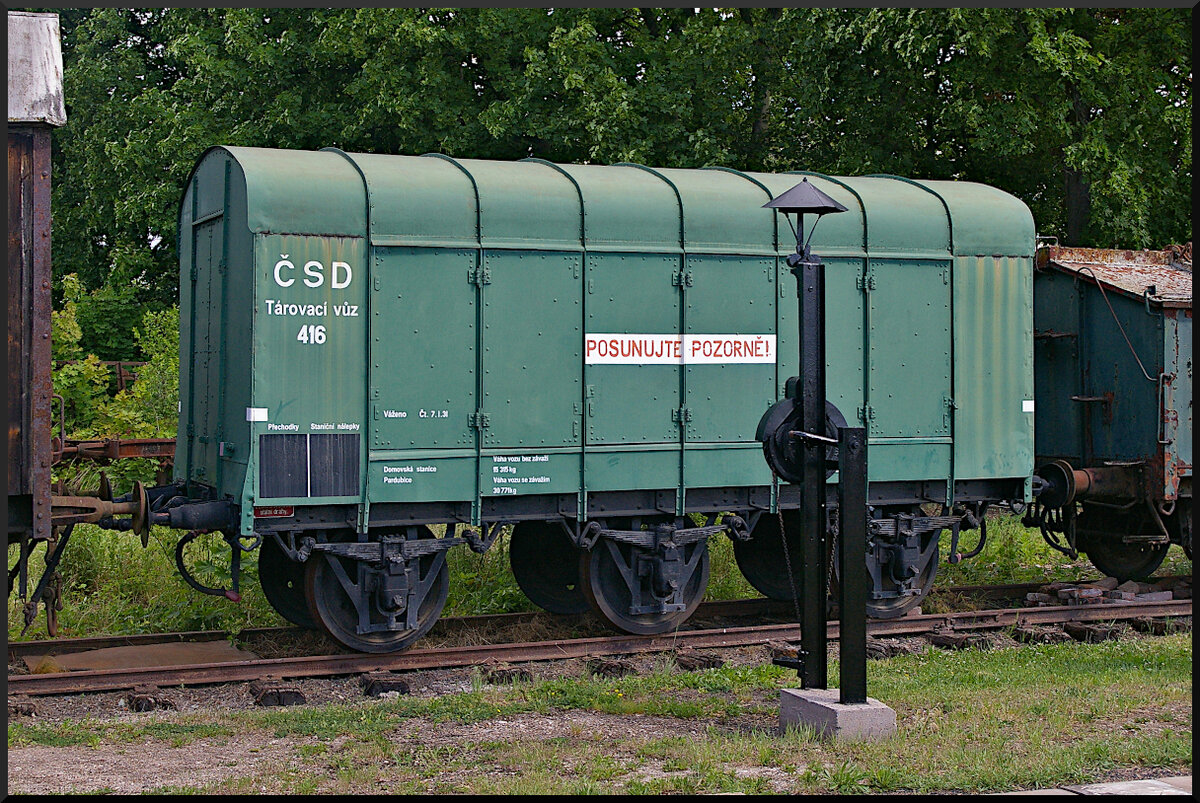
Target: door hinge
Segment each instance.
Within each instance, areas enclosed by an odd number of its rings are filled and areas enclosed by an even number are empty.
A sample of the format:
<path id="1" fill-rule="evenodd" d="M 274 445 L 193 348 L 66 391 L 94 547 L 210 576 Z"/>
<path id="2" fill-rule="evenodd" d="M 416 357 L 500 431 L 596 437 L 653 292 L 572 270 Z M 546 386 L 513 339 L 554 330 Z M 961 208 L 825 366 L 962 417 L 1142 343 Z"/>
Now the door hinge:
<path id="1" fill-rule="evenodd" d="M 490 284 L 490 269 L 485 265 L 477 267 L 468 268 L 468 283 L 479 286 Z"/>
<path id="2" fill-rule="evenodd" d="M 953 420 L 954 410 L 958 409 L 957 405 L 952 397 L 945 395 L 943 396 L 944 412 L 944 426 L 948 429 L 952 424 Z"/>
<path id="3" fill-rule="evenodd" d="M 481 410 L 477 411 L 477 412 L 469 414 L 469 426 L 472 428 L 483 429 L 489 426 L 489 415 Z"/>
<path id="4" fill-rule="evenodd" d="M 686 406 L 682 406 L 677 409 L 672 410 L 672 421 L 677 423 L 683 425 L 692 420 L 692 412 Z"/>
<path id="5" fill-rule="evenodd" d="M 689 287 L 693 285 L 693 274 L 691 270 L 680 269 L 682 270 L 675 271 L 672 276 L 672 282 L 673 286 L 685 286 Z"/>
<path id="6" fill-rule="evenodd" d="M 586 385 L 585 388 L 584 394 L 586 401 L 586 414 L 589 418 L 594 416 L 595 404 L 594 400 L 595 396 L 595 385 Z"/>
<path id="7" fill-rule="evenodd" d="M 856 288 L 863 292 L 869 292 L 876 289 L 876 282 L 873 273 L 869 273 L 865 275 L 860 275 L 856 277 Z"/>
<path id="8" fill-rule="evenodd" d="M 949 285 L 951 282 L 951 267 L 947 267 L 942 269 L 942 280 L 945 285 Z"/>
<path id="9" fill-rule="evenodd" d="M 870 405 L 857 407 L 857 416 L 860 421 L 866 424 L 875 419 L 876 415 L 874 408 Z"/>

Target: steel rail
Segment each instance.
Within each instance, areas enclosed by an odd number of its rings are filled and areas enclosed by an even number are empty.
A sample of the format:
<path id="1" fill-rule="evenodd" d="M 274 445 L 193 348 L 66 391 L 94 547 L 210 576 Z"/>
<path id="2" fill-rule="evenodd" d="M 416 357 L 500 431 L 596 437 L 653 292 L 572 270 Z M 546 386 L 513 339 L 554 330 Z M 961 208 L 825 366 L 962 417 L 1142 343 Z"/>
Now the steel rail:
<path id="1" fill-rule="evenodd" d="M 10 642 L 8 646 L 10 663 L 19 658 L 34 655 L 64 655 L 105 648 L 128 646 L 146 646 L 165 643 L 218 641 L 229 639 L 231 634 L 225 631 L 210 630 L 118 635 Z M 534 611 L 459 617 L 448 617 L 439 621 L 435 627 L 446 627 L 459 628 L 521 621 L 544 614 Z M 244 628 L 236 634 L 236 639 L 242 642 L 263 637 L 292 637 L 315 631 L 293 625 Z"/>
<path id="2" fill-rule="evenodd" d="M 127 646 L 142 646 L 165 643 L 217 641 L 230 638 L 228 631 L 189 631 L 37 640 L 8 643 L 10 664 L 28 655 L 63 655 L 104 648 Z M 689 620 L 699 620 L 719 616 L 746 616 L 770 613 L 777 609 L 786 613 L 787 603 L 767 599 L 755 598 L 729 601 L 711 601 L 702 603 Z M 1046 581 L 1030 583 L 1018 583 L 934 588 L 929 596 L 953 595 L 982 597 L 986 599 L 1001 599 L 1017 597 L 1046 585 Z M 435 626 L 434 634 L 438 629 L 493 625 L 550 615 L 542 611 L 521 612 L 444 618 Z M 299 636 L 309 631 L 304 628 L 289 625 L 243 629 L 235 636 L 242 642 L 258 638 Z M 1155 578 L 1161 580 L 1191 579 L 1189 575 Z M 1087 583 L 1095 580 L 1080 579 L 1070 583 Z"/>
<path id="3" fill-rule="evenodd" d="M 36 640 L 8 643 L 9 663 L 26 656 L 39 655 L 63 655 L 104 648 L 128 646 L 142 646 L 165 643 L 219 641 L 231 637 L 227 631 L 187 631 Z M 768 613 L 778 608 L 783 611 L 787 603 L 761 598 L 703 602 L 690 619 L 697 620 L 719 616 L 745 616 Z M 1033 591 L 1047 583 L 1040 582 L 954 587 L 931 590 L 930 595 L 948 595 L 981 596 L 987 599 L 1009 598 Z M 434 628 L 454 628 L 500 624 L 548 615 L 542 611 L 523 612 L 443 618 Z M 258 638 L 297 636 L 309 631 L 304 628 L 291 625 L 242 629 L 236 637 L 241 642 Z M 1088 580 L 1071 581 L 1084 584 Z"/>
<path id="4" fill-rule="evenodd" d="M 9 693 L 32 695 L 70 694 L 126 689 L 141 685 L 165 687 L 246 681 L 267 678 L 296 678 L 346 675 L 377 671 L 406 671 L 476 666 L 489 661 L 524 662 L 668 651 L 680 648 L 724 648 L 759 645 L 775 641 L 796 641 L 800 635 L 799 625 L 790 623 L 752 627 L 731 627 L 649 636 L 629 635 L 523 643 L 410 650 L 399 654 L 345 654 L 256 660 L 169 667 L 146 667 L 8 676 Z M 1124 620 L 1143 617 L 1191 616 L 1192 600 L 1161 602 L 1132 602 L 1077 606 L 1052 606 L 1028 609 L 1000 609 L 914 616 L 868 622 L 867 634 L 874 637 L 912 635 L 944 629 L 969 630 L 999 629 L 1012 626 Z M 837 641 L 840 631 L 836 622 L 829 622 L 828 639 Z"/>

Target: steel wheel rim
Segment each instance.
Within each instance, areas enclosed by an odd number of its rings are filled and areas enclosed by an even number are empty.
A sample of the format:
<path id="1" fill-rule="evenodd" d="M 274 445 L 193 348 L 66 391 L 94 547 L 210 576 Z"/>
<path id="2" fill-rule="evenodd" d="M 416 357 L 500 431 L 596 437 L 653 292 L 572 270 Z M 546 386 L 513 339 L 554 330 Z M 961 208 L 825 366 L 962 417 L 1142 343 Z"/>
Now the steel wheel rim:
<path id="1" fill-rule="evenodd" d="M 800 574 L 802 570 L 802 544 L 799 532 L 799 510 L 786 510 L 784 514 L 787 531 L 787 561 L 783 551 L 783 541 L 780 537 L 778 515 L 769 513 L 762 514 L 754 529 L 751 540 L 745 541 L 734 541 L 734 554 L 739 570 L 752 587 L 769 599 L 780 601 L 791 601 L 799 592 Z M 788 561 L 792 568 L 794 588 L 789 584 L 787 572 Z"/>
<path id="2" fill-rule="evenodd" d="M 1131 544 L 1119 544 L 1112 542 L 1099 541 L 1085 545 L 1081 544 L 1080 548 L 1087 556 L 1090 562 L 1101 572 L 1122 582 L 1147 578 L 1161 566 L 1168 552 L 1169 544 L 1154 544 L 1143 546 Z"/>
<path id="3" fill-rule="evenodd" d="M 939 557 L 936 551 L 922 570 L 919 583 L 920 593 L 916 595 L 875 600 L 868 598 L 866 605 L 867 616 L 876 619 L 890 619 L 902 616 L 919 606 L 929 593 L 936 577 Z M 835 564 L 831 585 L 836 584 L 838 571 Z"/>

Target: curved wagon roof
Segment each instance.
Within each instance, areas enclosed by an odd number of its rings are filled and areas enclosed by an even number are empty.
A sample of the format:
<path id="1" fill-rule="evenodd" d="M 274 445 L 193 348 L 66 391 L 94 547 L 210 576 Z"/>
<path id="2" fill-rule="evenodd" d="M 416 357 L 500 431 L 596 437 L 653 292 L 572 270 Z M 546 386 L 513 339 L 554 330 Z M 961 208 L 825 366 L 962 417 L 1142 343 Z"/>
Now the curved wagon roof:
<path id="1" fill-rule="evenodd" d="M 410 156 L 216 146 L 205 153 L 192 174 L 214 159 L 234 163 L 245 177 L 249 230 L 369 237 L 376 245 L 675 252 L 785 256 L 795 248 L 792 232 L 776 211 L 761 206 L 805 178 L 847 207 L 847 212 L 822 218 L 813 233 L 812 246 L 820 255 L 941 258 L 952 256 L 1034 256 L 1034 224 L 1027 206 L 1014 196 L 985 185 L 967 182 L 913 180 L 894 176 L 833 177 L 811 172 L 779 174 L 745 173 L 725 168 L 659 169 L 638 165 L 561 165 L 534 158 L 510 162 L 451 158 L 440 154 Z M 192 198 L 197 218 L 203 214 L 203 199 Z"/>

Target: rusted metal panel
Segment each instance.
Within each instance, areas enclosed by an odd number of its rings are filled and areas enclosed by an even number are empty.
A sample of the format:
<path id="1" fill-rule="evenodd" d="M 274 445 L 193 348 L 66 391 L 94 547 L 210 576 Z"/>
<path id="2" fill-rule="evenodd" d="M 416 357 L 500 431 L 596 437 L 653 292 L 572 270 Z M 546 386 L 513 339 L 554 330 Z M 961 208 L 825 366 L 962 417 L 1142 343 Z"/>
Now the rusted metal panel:
<path id="1" fill-rule="evenodd" d="M 175 438 L 132 438 L 130 439 L 110 439 L 91 441 L 67 440 L 62 449 L 63 460 L 75 457 L 98 461 L 107 461 L 136 458 L 173 458 L 175 451 Z"/>
<path id="2" fill-rule="evenodd" d="M 8 138 L 8 245 L 9 269 L 8 327 L 9 447 L 8 456 L 9 532 L 43 539 L 50 536 L 50 418 L 51 414 L 50 283 L 50 129 L 43 125 L 10 126 Z"/>
<path id="3" fill-rule="evenodd" d="M 62 63 L 57 14 L 8 13 L 8 272 L 8 405 L 9 411 L 8 490 L 9 540 L 50 537 L 50 409 L 52 392 L 50 374 L 50 183 L 51 155 L 50 126 L 66 123 L 62 84 Z M 24 594 L 26 577 L 22 568 L 21 589 Z"/>
<path id="4" fill-rule="evenodd" d="M 1160 441 L 1164 471 L 1163 497 L 1169 500 L 1182 496 L 1191 497 L 1191 481 L 1193 466 L 1193 380 L 1192 309 L 1166 309 L 1164 313 L 1164 348 L 1166 353 L 1164 371 L 1161 380 L 1161 403 L 1162 433 Z"/>
<path id="5" fill-rule="evenodd" d="M 1038 268 L 1052 268 L 1081 277 L 1127 295 L 1165 306 L 1191 306 L 1192 280 L 1189 244 L 1185 249 L 1170 249 L 1159 251 L 1116 250 L 1051 246 L 1038 252 Z"/>

